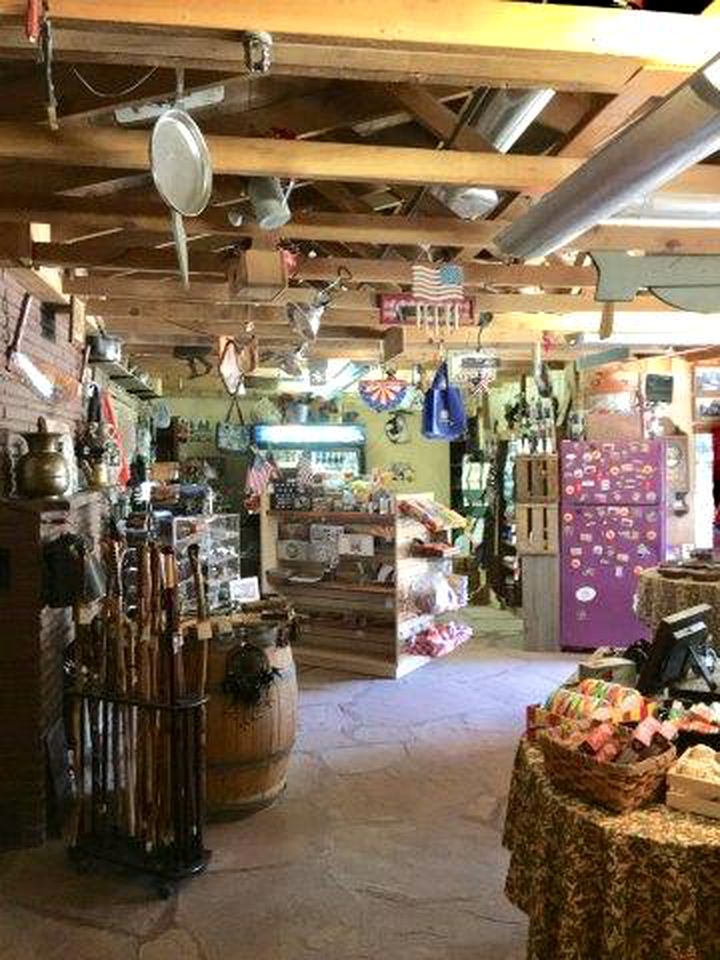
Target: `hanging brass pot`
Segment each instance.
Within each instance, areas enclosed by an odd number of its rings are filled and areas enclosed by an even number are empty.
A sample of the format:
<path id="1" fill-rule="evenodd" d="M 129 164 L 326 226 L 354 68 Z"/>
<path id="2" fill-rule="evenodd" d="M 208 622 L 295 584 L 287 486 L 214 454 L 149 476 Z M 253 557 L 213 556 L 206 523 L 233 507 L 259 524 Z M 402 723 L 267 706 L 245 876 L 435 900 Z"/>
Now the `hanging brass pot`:
<path id="1" fill-rule="evenodd" d="M 105 461 L 100 461 L 93 464 L 90 474 L 89 483 L 92 490 L 101 490 L 111 486 L 108 466 Z"/>
<path id="2" fill-rule="evenodd" d="M 60 497 L 68 489 L 70 482 L 69 468 L 63 455 L 58 448 L 63 434 L 48 432 L 45 417 L 39 417 L 37 432 L 22 434 L 28 446 L 28 452 L 19 459 L 17 466 L 17 482 L 19 491 L 22 496 L 30 498 Z"/>

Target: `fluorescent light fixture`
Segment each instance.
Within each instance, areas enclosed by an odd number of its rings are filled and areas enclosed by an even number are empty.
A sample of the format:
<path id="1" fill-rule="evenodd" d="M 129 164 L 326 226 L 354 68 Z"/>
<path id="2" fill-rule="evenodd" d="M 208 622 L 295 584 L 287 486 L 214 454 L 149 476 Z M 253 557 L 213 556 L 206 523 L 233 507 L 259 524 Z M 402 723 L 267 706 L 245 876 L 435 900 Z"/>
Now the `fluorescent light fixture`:
<path id="1" fill-rule="evenodd" d="M 521 260 L 548 254 L 571 243 L 586 231 L 661 187 L 692 166 L 720 150 L 720 87 L 715 83 L 720 73 L 719 56 L 662 100 L 659 104 L 623 130 L 531 208 L 497 235 L 495 244 L 502 255 Z"/>
<path id="2" fill-rule="evenodd" d="M 687 196 L 679 194 L 667 194 L 663 193 L 636 200 L 609 219 L 602 222 L 607 225 L 644 226 L 664 226 L 690 228 L 720 227 L 720 198 L 716 195 L 703 195 Z"/>
<path id="3" fill-rule="evenodd" d="M 368 369 L 369 365 L 352 361 L 347 361 L 342 368 L 333 375 L 329 375 L 327 382 L 315 390 L 317 396 L 323 399 L 329 399 L 346 390 L 358 380 L 365 375 Z"/>
<path id="4" fill-rule="evenodd" d="M 131 124 L 156 119 L 173 106 L 180 106 L 187 111 L 215 106 L 223 101 L 225 97 L 225 88 L 221 84 L 204 90 L 194 91 L 182 94 L 180 103 L 169 101 L 147 102 L 137 105 L 119 107 L 114 110 L 114 116 L 117 123 L 122 124 Z"/>
<path id="5" fill-rule="evenodd" d="M 54 383 L 33 363 L 27 355 L 19 352 L 15 352 L 12 358 L 13 362 L 24 375 L 32 386 L 41 397 L 47 400 L 53 398 L 55 391 Z"/>
<path id="6" fill-rule="evenodd" d="M 365 432 L 361 426 L 352 424 L 344 425 L 318 425 L 285 424 L 281 425 L 259 425 L 254 428 L 254 440 L 260 445 L 276 446 L 309 445 L 357 445 L 365 442 Z"/>
<path id="7" fill-rule="evenodd" d="M 675 332 L 671 333 L 648 330 L 640 332 L 616 332 L 608 339 L 601 340 L 598 334 L 592 333 L 580 333 L 575 344 L 579 345 L 601 345 L 605 346 L 620 345 L 665 347 L 680 346 L 712 345 L 707 333 L 693 331 L 685 333 L 681 326 Z"/>

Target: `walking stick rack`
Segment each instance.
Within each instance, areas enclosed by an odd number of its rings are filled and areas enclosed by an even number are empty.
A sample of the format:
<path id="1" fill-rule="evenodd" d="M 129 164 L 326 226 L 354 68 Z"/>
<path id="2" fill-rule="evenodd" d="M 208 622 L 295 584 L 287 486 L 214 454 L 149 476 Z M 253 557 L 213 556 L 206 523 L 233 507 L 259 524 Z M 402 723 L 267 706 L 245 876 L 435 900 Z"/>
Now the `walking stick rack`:
<path id="1" fill-rule="evenodd" d="M 179 616 L 176 560 L 171 548 L 162 550 L 154 544 L 142 546 L 138 560 L 138 583 L 132 618 L 128 617 L 123 593 L 122 556 L 118 541 L 110 543 L 105 556 L 112 576 L 102 615 L 88 627 L 77 626 L 76 681 L 72 695 L 72 735 L 76 792 L 76 805 L 70 854 L 76 861 L 107 860 L 156 876 L 162 895 L 169 895 L 176 881 L 202 871 L 210 859 L 203 840 L 205 805 L 205 665 L 200 664 L 201 683 L 186 687 L 183 642 Z"/>

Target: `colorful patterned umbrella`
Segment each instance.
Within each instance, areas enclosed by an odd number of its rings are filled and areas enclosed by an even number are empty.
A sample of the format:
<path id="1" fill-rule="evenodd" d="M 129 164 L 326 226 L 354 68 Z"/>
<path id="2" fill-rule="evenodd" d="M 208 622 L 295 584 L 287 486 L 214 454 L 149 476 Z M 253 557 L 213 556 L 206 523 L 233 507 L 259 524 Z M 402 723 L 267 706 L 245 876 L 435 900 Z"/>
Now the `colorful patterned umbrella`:
<path id="1" fill-rule="evenodd" d="M 359 382 L 358 387 L 360 397 L 368 407 L 378 412 L 386 412 L 397 408 L 403 401 L 410 385 L 406 381 L 395 378 L 388 378 L 380 380 L 364 380 Z"/>

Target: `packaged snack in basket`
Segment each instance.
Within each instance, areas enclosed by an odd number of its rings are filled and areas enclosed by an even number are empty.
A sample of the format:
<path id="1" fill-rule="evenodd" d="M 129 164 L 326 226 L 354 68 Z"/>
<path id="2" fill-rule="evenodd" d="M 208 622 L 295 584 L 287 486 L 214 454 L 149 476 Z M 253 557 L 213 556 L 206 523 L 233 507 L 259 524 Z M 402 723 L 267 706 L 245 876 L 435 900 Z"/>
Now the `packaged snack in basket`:
<path id="1" fill-rule="evenodd" d="M 613 738 L 615 734 L 615 729 L 612 723 L 606 722 L 594 727 L 586 736 L 580 746 L 580 749 L 592 755 L 597 755 Z"/>
<path id="2" fill-rule="evenodd" d="M 598 722 L 591 720 L 574 721 L 567 718 L 553 728 L 552 736 L 566 747 L 588 755 L 600 763 L 632 764 L 666 753 L 677 734 L 677 730 L 673 724 L 668 722 L 662 723 L 653 717 L 648 717 L 635 726 L 609 721 Z"/>

